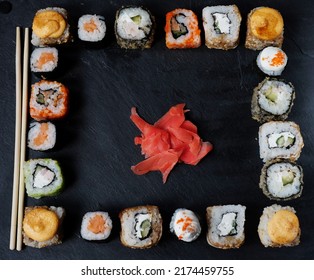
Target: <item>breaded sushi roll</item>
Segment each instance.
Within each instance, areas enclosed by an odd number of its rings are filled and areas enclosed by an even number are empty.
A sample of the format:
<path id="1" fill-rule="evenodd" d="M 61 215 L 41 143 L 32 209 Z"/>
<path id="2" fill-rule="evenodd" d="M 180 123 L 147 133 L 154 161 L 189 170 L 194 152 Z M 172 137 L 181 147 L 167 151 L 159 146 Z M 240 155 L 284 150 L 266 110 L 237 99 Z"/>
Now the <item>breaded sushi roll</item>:
<path id="1" fill-rule="evenodd" d="M 121 242 L 124 246 L 135 249 L 146 249 L 156 245 L 159 241 L 162 235 L 162 219 L 157 206 L 146 205 L 148 206 L 139 206 L 135 207 L 127 208 L 120 212 L 119 216 L 121 224 L 121 228 L 120 237 Z"/>
<path id="2" fill-rule="evenodd" d="M 201 44 L 201 38 L 200 36 L 201 30 L 199 29 L 197 16 L 193 11 L 186 9 L 176 9 L 166 14 L 166 23 L 165 27 L 166 39 L 166 44 L 167 48 L 171 49 L 184 48 L 198 48 Z"/>
<path id="3" fill-rule="evenodd" d="M 208 227 L 207 238 L 208 244 L 214 247 L 221 249 L 239 248 L 244 242 L 245 238 L 244 228 L 245 220 L 245 213 L 246 207 L 241 205 L 224 205 L 222 206 L 214 206 L 206 208 L 206 214 Z"/>
<path id="4" fill-rule="evenodd" d="M 290 200 L 295 198 L 300 197 L 303 189 L 303 171 L 302 167 L 294 162 L 287 160 L 283 160 L 277 159 L 268 162 L 264 165 L 261 172 L 260 181 L 259 185 L 265 195 L 269 198 L 273 200 Z"/>
<path id="5" fill-rule="evenodd" d="M 302 136 L 300 131 L 300 127 L 296 123 L 292 122 L 284 121 L 271 121 L 264 124 L 260 126 L 259 131 L 259 136 L 260 158 L 265 162 L 276 158 L 287 159 L 292 161 L 296 161 L 299 157 L 301 153 L 302 149 L 304 145 Z"/>
<path id="6" fill-rule="evenodd" d="M 24 174 L 26 191 L 29 196 L 38 199 L 42 197 L 50 196 L 54 196 L 60 193 L 63 189 L 63 177 L 61 169 L 59 165 L 58 161 L 50 159 L 32 159 L 24 162 Z"/>
<path id="7" fill-rule="evenodd" d="M 138 6 L 124 6 L 116 12 L 115 27 L 115 34 L 118 45 L 122 48 L 129 49 L 142 49 L 151 48 L 154 39 L 155 29 L 155 18 L 147 8 Z"/>
<path id="8" fill-rule="evenodd" d="M 66 86 L 58 82 L 52 81 L 43 80 L 32 85 L 31 89 L 30 104 L 30 114 L 32 118 L 38 121 L 45 120 L 51 120 L 63 118 L 67 114 L 68 110 L 68 94 L 69 92 Z"/>
<path id="9" fill-rule="evenodd" d="M 84 41 L 93 42 L 97 42 L 103 40 L 106 34 L 106 28 L 105 19 L 103 16 L 97 15 L 92 15 L 88 14 L 80 17 L 78 23 L 78 36 L 80 40 Z"/>
<path id="10" fill-rule="evenodd" d="M 25 209 L 23 223 L 23 232 L 22 230 L 24 244 L 31 247 L 40 248 L 60 244 L 62 243 L 62 223 L 65 216 L 65 212 L 64 208 L 51 206 L 50 207 L 44 206 L 36 206 L 32 207 L 26 207 Z"/>
<path id="11" fill-rule="evenodd" d="M 112 221 L 108 213 L 106 212 L 101 211 L 98 211 L 94 212 L 87 212 L 83 217 L 81 225 L 81 230 L 80 232 L 83 239 L 91 241 L 101 241 L 107 239 L 110 235 L 112 228 Z"/>
<path id="12" fill-rule="evenodd" d="M 201 232 L 201 226 L 198 218 L 193 211 L 187 209 L 181 208 L 175 211 L 172 217 L 170 224 L 170 231 L 176 235 L 178 239 L 187 242 L 191 242 L 197 239 Z"/>
<path id="13" fill-rule="evenodd" d="M 247 19 L 247 29 L 245 45 L 246 48 L 256 50 L 260 50 L 268 46 L 273 46 L 281 48 L 283 41 L 284 26 L 284 22 L 282 16 L 278 10 L 268 7 L 257 7 L 250 12 Z"/>
<path id="14" fill-rule="evenodd" d="M 56 48 L 50 47 L 48 48 L 35 48 L 32 53 L 30 59 L 31 71 L 37 73 L 45 73 L 54 71 L 57 68 L 58 64 L 58 51 Z"/>
<path id="15" fill-rule="evenodd" d="M 269 121 L 281 121 L 285 120 L 288 116 L 292 108 L 295 97 L 295 93 L 294 86 L 290 83 L 284 82 L 286 81 L 267 77 L 260 83 L 258 85 L 254 90 L 252 98 L 251 107 L 252 118 L 256 120 L 261 123 Z"/>
<path id="16" fill-rule="evenodd" d="M 267 47 L 260 52 L 256 60 L 257 64 L 257 65 L 261 71 L 270 76 L 280 76 L 283 71 L 288 61 L 288 58 L 284 51 L 279 48 L 270 46 L 271 47 Z"/>
<path id="17" fill-rule="evenodd" d="M 56 129 L 54 124 L 50 122 L 31 122 L 29 127 L 28 136 L 28 147 L 34 150 L 43 151 L 45 151 L 51 149 L 55 146 L 56 140 Z"/>
<path id="18" fill-rule="evenodd" d="M 258 233 L 261 243 L 266 247 L 290 247 L 298 245 L 300 242 L 301 229 L 300 228 L 299 220 L 293 207 L 287 206 L 283 207 L 279 205 L 275 204 L 268 207 L 264 208 L 258 227 Z"/>
<path id="19" fill-rule="evenodd" d="M 242 18 L 239 10 L 236 5 L 228 5 L 226 6 L 208 6 L 204 8 L 202 12 L 203 24 L 205 35 L 205 43 L 208 48 L 221 49 L 225 50 L 237 48 L 239 42 L 239 38 L 240 26 Z"/>
<path id="20" fill-rule="evenodd" d="M 37 11 L 33 20 L 32 27 L 32 37 L 31 42 L 34 46 L 38 46 L 42 47 L 63 44 L 69 42 L 71 38 L 70 33 L 70 27 L 67 20 L 68 13 L 64 8 L 54 7 L 51 7 Z"/>

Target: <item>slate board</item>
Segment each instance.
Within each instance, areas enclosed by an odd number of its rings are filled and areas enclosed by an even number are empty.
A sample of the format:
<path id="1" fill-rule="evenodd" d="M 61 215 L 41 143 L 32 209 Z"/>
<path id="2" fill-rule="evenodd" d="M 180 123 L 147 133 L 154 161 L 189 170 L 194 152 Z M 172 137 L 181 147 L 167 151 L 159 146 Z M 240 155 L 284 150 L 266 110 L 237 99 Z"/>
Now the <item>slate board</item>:
<path id="1" fill-rule="evenodd" d="M 163 28 L 166 13 L 175 8 L 182 7 L 194 10 L 200 19 L 202 8 L 208 5 L 231 4 L 235 1 L 130 1 L 26 1 L 12 1 L 12 11 L 8 14 L 0 14 L 0 86 L 1 90 L 0 161 L 0 202 L 1 208 L 0 231 L 0 259 L 314 259 L 313 221 L 314 213 L 313 201 L 314 191 L 311 180 L 314 152 L 312 141 L 314 137 L 313 118 L 314 97 L 313 93 L 314 41 L 313 33 L 314 23 L 313 14 L 314 2 L 309 0 L 271 1 L 236 1 L 242 16 L 240 44 L 234 51 L 208 50 L 204 44 L 198 49 L 184 50 L 168 50 L 165 45 Z M 28 150 L 26 158 L 49 157 L 59 160 L 63 168 L 67 187 L 60 196 L 38 200 L 26 198 L 25 205 L 52 205 L 65 207 L 67 215 L 65 222 L 65 236 L 63 245 L 42 249 L 25 248 L 20 252 L 9 250 L 9 237 L 13 172 L 15 105 L 15 26 L 30 27 L 35 13 L 38 9 L 58 5 L 68 9 L 71 25 L 75 27 L 79 16 L 89 13 L 105 15 L 108 30 L 104 44 L 101 48 L 95 48 L 76 39 L 74 43 L 60 50 L 60 59 L 64 68 L 57 80 L 68 86 L 70 90 L 70 112 L 67 118 L 57 123 L 57 148 L 50 152 L 41 153 Z M 283 47 L 289 58 L 288 64 L 281 77 L 293 83 L 296 89 L 296 101 L 289 118 L 300 125 L 304 139 L 305 146 L 298 162 L 303 166 L 305 187 L 301 198 L 280 204 L 294 206 L 300 219 L 302 231 L 300 246 L 292 248 L 271 249 L 262 247 L 257 234 L 257 227 L 263 208 L 274 203 L 264 196 L 258 186 L 260 171 L 262 167 L 257 142 L 258 123 L 251 119 L 250 106 L 252 90 L 265 76 L 258 70 L 255 62 L 258 52 L 244 48 L 247 15 L 251 9 L 264 5 L 281 10 L 285 23 L 285 37 Z M 136 106 L 140 115 L 152 124 L 172 106 L 184 102 L 189 110 L 186 117 L 197 125 L 202 139 L 212 141 L 215 149 L 195 167 L 182 164 L 177 165 L 170 175 L 167 183 L 163 186 L 160 173 L 154 172 L 144 176 L 135 176 L 129 168 L 143 159 L 139 147 L 134 146 L 133 139 L 139 132 L 129 119 L 131 106 Z M 159 206 L 164 222 L 163 236 L 158 246 L 147 250 L 134 250 L 123 247 L 119 240 L 120 225 L 117 213 L 124 208 L 144 204 L 153 204 Z M 140 3 L 148 7 L 157 18 L 157 30 L 154 45 L 150 50 L 121 50 L 114 39 L 113 27 L 115 11 L 123 5 Z M 207 206 L 231 203 L 246 205 L 245 243 L 239 250 L 221 250 L 210 247 L 206 241 L 206 231 L 205 210 Z M 79 235 L 81 219 L 86 211 L 107 210 L 113 219 L 113 231 L 107 243 L 93 243 L 84 241 Z M 200 215 L 203 229 L 199 238 L 193 243 L 179 242 L 169 231 L 169 223 L 173 212 L 180 207 L 190 208 Z M 30 84 L 39 81 L 38 77 L 31 75 Z"/>

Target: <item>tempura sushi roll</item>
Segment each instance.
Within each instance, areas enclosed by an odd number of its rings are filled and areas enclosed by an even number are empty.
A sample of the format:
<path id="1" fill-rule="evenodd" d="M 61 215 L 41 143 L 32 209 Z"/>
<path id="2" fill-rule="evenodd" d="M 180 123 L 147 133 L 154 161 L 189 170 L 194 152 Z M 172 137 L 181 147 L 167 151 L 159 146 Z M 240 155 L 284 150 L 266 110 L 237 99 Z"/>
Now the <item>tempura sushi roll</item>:
<path id="1" fill-rule="evenodd" d="M 182 208 L 178 208 L 174 213 L 171 220 L 170 225 L 170 231 L 174 233 L 180 241 L 181 240 L 187 242 L 191 242 L 197 239 L 201 232 L 201 226 L 198 218 L 193 211 L 186 209 Z"/>
<path id="2" fill-rule="evenodd" d="M 106 28 L 105 19 L 103 16 L 97 15 L 92 15 L 88 14 L 80 17 L 78 23 L 78 37 L 83 41 L 93 42 L 97 42 L 103 40 L 106 34 Z"/>
<path id="3" fill-rule="evenodd" d="M 54 124 L 50 122 L 31 122 L 29 127 L 28 136 L 28 147 L 34 150 L 43 151 L 45 151 L 51 149 L 55 146 L 56 140 L 56 129 Z"/>
<path id="4" fill-rule="evenodd" d="M 48 196 L 53 196 L 59 194 L 63 189 L 63 177 L 61 169 L 58 161 L 50 159 L 32 159 L 24 162 L 24 175 L 26 191 L 29 196 L 37 199 Z"/>
<path id="5" fill-rule="evenodd" d="M 80 232 L 83 239 L 91 241 L 99 241 L 107 239 L 110 235 L 112 228 L 112 221 L 108 213 L 106 212 L 101 211 L 98 211 L 94 212 L 87 212 L 83 217 L 81 225 L 81 230 Z"/>
<path id="6" fill-rule="evenodd" d="M 31 89 L 30 104 L 30 114 L 32 118 L 39 121 L 44 120 L 51 120 L 63 118 L 67 114 L 68 110 L 68 88 L 59 82 L 43 80 L 32 85 Z"/>
<path id="7" fill-rule="evenodd" d="M 149 206 L 139 206 L 135 207 L 127 208 L 120 212 L 119 216 L 121 224 L 120 240 L 123 245 L 135 249 L 146 249 L 156 245 L 159 241 L 162 235 L 162 219 L 157 206 L 147 205 Z"/>
<path id="8" fill-rule="evenodd" d="M 251 106 L 252 118 L 262 123 L 273 120 L 276 121 L 281 121 L 285 120 L 288 116 L 292 108 L 295 97 L 295 93 L 294 86 L 290 83 L 288 83 L 283 80 L 278 80 L 274 78 L 269 78 L 267 77 L 254 89 Z"/>
<path id="9" fill-rule="evenodd" d="M 303 188 L 303 170 L 301 166 L 293 162 L 286 160 L 281 160 L 278 159 L 267 162 L 262 169 L 260 179 L 259 185 L 265 195 L 271 199 L 276 200 L 290 200 L 301 196 Z"/>
<path id="10" fill-rule="evenodd" d="M 209 6 L 204 8 L 202 12 L 203 24 L 205 35 L 205 43 L 208 48 L 221 49 L 225 50 L 237 48 L 239 42 L 239 38 L 240 26 L 242 18 L 239 10 L 236 5 L 228 5 L 226 6 Z"/>
<path id="11" fill-rule="evenodd" d="M 54 7 L 51 7 L 37 11 L 33 20 L 32 27 L 32 38 L 31 42 L 34 46 L 38 46 L 42 47 L 63 44 L 69 42 L 71 38 L 70 33 L 70 28 L 67 17 L 68 16 L 67 12 L 64 8 Z"/>
<path id="12" fill-rule="evenodd" d="M 61 244 L 62 242 L 62 223 L 65 216 L 65 212 L 64 208 L 51 206 L 50 207 L 44 206 L 36 206 L 32 207 L 26 207 L 25 209 L 23 223 L 23 241 L 25 245 L 30 247 L 41 248 L 54 245 Z"/>
<path id="13" fill-rule="evenodd" d="M 134 6 L 124 6 L 116 12 L 115 27 L 115 34 L 118 45 L 122 48 L 129 49 L 142 49 L 151 48 L 154 39 L 155 29 L 155 18 L 148 9 L 144 7 Z"/>
<path id="14" fill-rule="evenodd" d="M 258 233 L 261 243 L 266 247 L 290 247 L 298 245 L 300 242 L 301 228 L 300 230 L 299 220 L 293 207 L 287 206 L 283 207 L 279 205 L 275 204 L 268 207 L 264 208 L 258 227 Z"/>
<path id="15" fill-rule="evenodd" d="M 260 52 L 257 58 L 257 65 L 261 71 L 270 76 L 280 76 L 283 71 L 284 70 L 288 60 L 288 58 L 284 51 L 279 48 L 269 46 L 271 47 L 267 47 Z"/>
<path id="16" fill-rule="evenodd" d="M 245 213 L 246 207 L 241 205 L 225 205 L 221 206 L 217 206 L 207 207 L 206 212 L 207 221 L 208 227 L 207 240 L 208 244 L 214 247 L 221 249 L 239 248 L 244 242 L 245 238 L 244 228 L 245 220 Z"/>
<path id="17" fill-rule="evenodd" d="M 35 48 L 32 53 L 30 59 L 31 71 L 37 73 L 45 73 L 54 71 L 57 68 L 58 64 L 58 51 L 56 48 L 50 47 L 48 48 Z"/>
<path id="18" fill-rule="evenodd" d="M 167 48 L 171 49 L 184 48 L 197 48 L 201 45 L 201 41 L 200 34 L 201 32 L 198 26 L 198 20 L 196 15 L 193 11 L 186 9 L 176 9 L 166 14 L 166 23 L 165 27 L 166 39 L 166 44 Z"/>
<path id="19" fill-rule="evenodd" d="M 259 131 L 259 136 L 260 158 L 265 162 L 276 158 L 289 159 L 292 161 L 296 161 L 299 157 L 302 149 L 304 145 L 302 136 L 300 131 L 300 127 L 296 123 L 292 122 L 271 121 L 260 126 Z"/>
<path id="20" fill-rule="evenodd" d="M 284 22 L 282 16 L 278 10 L 272 8 L 266 7 L 257 7 L 250 12 L 247 19 L 247 29 L 245 45 L 246 48 L 256 50 L 260 50 L 268 46 L 281 47 L 284 39 L 283 35 L 284 31 Z"/>

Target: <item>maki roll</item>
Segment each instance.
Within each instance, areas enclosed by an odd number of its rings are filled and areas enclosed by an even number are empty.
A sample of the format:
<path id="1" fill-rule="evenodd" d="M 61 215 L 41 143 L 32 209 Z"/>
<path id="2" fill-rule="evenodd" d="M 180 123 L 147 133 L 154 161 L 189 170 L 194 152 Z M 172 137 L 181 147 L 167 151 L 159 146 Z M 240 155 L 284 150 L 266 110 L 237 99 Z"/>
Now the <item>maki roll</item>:
<path id="1" fill-rule="evenodd" d="M 201 32 L 198 26 L 198 20 L 196 15 L 193 11 L 186 9 L 176 9 L 166 14 L 166 23 L 165 27 L 166 37 L 166 44 L 167 48 L 171 49 L 182 48 L 197 48 L 201 45 L 201 41 L 200 34 Z"/>
<path id="2" fill-rule="evenodd" d="M 81 227 L 81 235 L 83 239 L 91 241 L 97 241 L 104 240 L 108 238 L 111 232 L 112 228 L 112 221 L 108 213 L 100 211 L 95 211 L 97 212 L 87 212 L 83 217 Z"/>
<path id="3" fill-rule="evenodd" d="M 55 146 L 56 140 L 56 129 L 54 124 L 50 122 L 32 122 L 30 125 L 28 133 L 28 147 L 34 150 L 43 151 L 45 151 L 51 149 Z"/>
<path id="4" fill-rule="evenodd" d="M 303 187 L 303 170 L 301 166 L 293 162 L 286 160 L 280 160 L 276 159 L 266 163 L 262 169 L 260 179 L 259 185 L 265 195 L 271 199 L 276 200 L 290 200 L 301 196 L 302 191 Z"/>
<path id="5" fill-rule="evenodd" d="M 245 213 L 246 207 L 241 205 L 226 205 L 222 206 L 214 206 L 206 208 L 206 213 L 208 228 L 207 241 L 211 246 L 222 249 L 238 248 L 244 243 L 245 237 L 244 229 L 245 219 Z"/>
<path id="6" fill-rule="evenodd" d="M 274 47 L 267 47 L 260 52 L 257 58 L 257 64 L 260 70 L 266 74 L 270 76 L 277 76 L 281 75 L 281 74 L 284 69 L 286 65 L 288 60 L 287 56 L 280 48 Z"/>
<path id="7" fill-rule="evenodd" d="M 22 230 L 24 244 L 31 247 L 40 248 L 60 244 L 62 243 L 62 223 L 65 216 L 65 211 L 62 207 L 46 206 L 36 206 L 32 207 L 26 207 L 25 209 L 23 223 L 23 232 Z"/>
<path id="8" fill-rule="evenodd" d="M 122 244 L 127 247 L 135 249 L 146 249 L 156 245 L 159 241 L 162 235 L 162 219 L 157 206 L 147 205 L 149 206 L 140 206 L 129 208 L 127 208 L 120 212 L 119 216 L 121 224 L 121 228 L 120 239 Z"/>
<path id="9" fill-rule="evenodd" d="M 155 19 L 149 10 L 143 7 L 131 6 L 125 6 L 120 9 L 116 12 L 115 27 L 115 34 L 118 45 L 122 48 L 129 49 L 140 49 L 151 48 L 154 39 L 155 29 Z"/>
<path id="10" fill-rule="evenodd" d="M 198 217 L 191 210 L 180 208 L 175 211 L 172 217 L 170 225 L 170 231 L 174 233 L 178 238 L 180 240 L 187 242 L 191 242 L 197 239 L 201 232 L 201 226 Z"/>
<path id="11" fill-rule="evenodd" d="M 24 174 L 26 191 L 29 196 L 38 199 L 42 197 L 49 196 L 53 196 L 59 194 L 63 189 L 63 178 L 61 170 L 59 164 L 56 160 L 48 159 L 32 159 L 25 162 L 24 165 Z"/>
<path id="12" fill-rule="evenodd" d="M 288 116 L 291 110 L 295 96 L 295 91 L 293 85 L 282 80 L 278 80 L 274 78 L 269 78 L 267 77 L 254 89 L 251 106 L 252 118 L 262 123 L 273 120 L 276 121 L 281 121 L 285 120 Z"/>
<path id="13" fill-rule="evenodd" d="M 239 10 L 236 5 L 229 5 L 227 6 L 217 6 L 205 7 L 202 12 L 203 23 L 205 34 L 205 43 L 208 48 L 221 49 L 225 50 L 237 48 L 239 42 L 239 38 L 240 26 L 242 18 Z"/>
<path id="14" fill-rule="evenodd" d="M 299 157 L 302 149 L 304 145 L 302 136 L 300 130 L 299 126 L 293 122 L 271 121 L 260 126 L 259 131 L 259 136 L 260 158 L 265 162 L 277 158 L 288 159 L 292 161 L 296 161 Z"/>
<path id="15" fill-rule="evenodd" d="M 106 27 L 105 20 L 103 16 L 95 15 L 91 15 L 87 14 L 89 15 L 84 15 L 79 18 L 78 25 L 78 36 L 82 41 L 95 42 L 101 41 L 105 37 L 106 31 Z"/>
<path id="16" fill-rule="evenodd" d="M 257 7 L 250 12 L 247 19 L 247 29 L 245 45 L 246 48 L 256 50 L 260 50 L 268 46 L 281 47 L 284 39 L 283 35 L 284 31 L 284 22 L 282 16 L 278 10 L 272 8 L 266 7 Z"/>
<path id="17" fill-rule="evenodd" d="M 52 81 L 43 80 L 32 85 L 31 91 L 30 102 L 30 114 L 32 118 L 39 121 L 44 120 L 51 120 L 58 119 L 63 117 L 67 114 L 68 108 L 68 89 L 62 84 L 58 82 Z"/>
<path id="18" fill-rule="evenodd" d="M 31 42 L 34 46 L 38 46 L 42 47 L 63 44 L 69 42 L 71 38 L 70 35 L 70 27 L 67 21 L 67 12 L 64 8 L 54 7 L 50 7 L 48 8 L 39 10 L 35 15 L 32 25 L 32 38 Z"/>
<path id="19" fill-rule="evenodd" d="M 57 67 L 58 63 L 58 50 L 55 48 L 52 47 L 48 48 L 35 48 L 32 53 L 30 59 L 31 71 L 37 73 L 45 73 L 54 71 Z"/>
<path id="20" fill-rule="evenodd" d="M 295 211 L 293 207 L 287 206 L 283 207 L 275 204 L 268 207 L 264 208 L 258 227 L 258 233 L 261 243 L 266 247 L 289 247 L 298 245 L 300 243 L 300 239 L 301 231 L 298 218 Z"/>

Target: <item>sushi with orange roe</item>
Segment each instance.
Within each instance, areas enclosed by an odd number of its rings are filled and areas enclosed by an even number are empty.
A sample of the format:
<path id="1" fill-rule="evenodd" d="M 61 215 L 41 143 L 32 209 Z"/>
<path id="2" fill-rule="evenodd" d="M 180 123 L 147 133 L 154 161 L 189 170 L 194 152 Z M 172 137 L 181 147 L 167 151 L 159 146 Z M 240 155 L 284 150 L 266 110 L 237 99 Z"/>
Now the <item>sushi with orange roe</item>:
<path id="1" fill-rule="evenodd" d="M 56 129 L 54 124 L 50 122 L 32 122 L 30 125 L 28 133 L 28 147 L 34 150 L 43 151 L 45 151 L 51 149 L 55 146 L 56 140 Z"/>
<path id="2" fill-rule="evenodd" d="M 198 21 L 197 17 L 193 11 L 185 9 L 176 9 L 166 14 L 166 23 L 165 27 L 166 37 L 166 44 L 167 48 L 172 49 L 193 48 L 197 48 L 201 45 L 201 41 L 200 34 L 201 32 L 198 26 Z"/>

